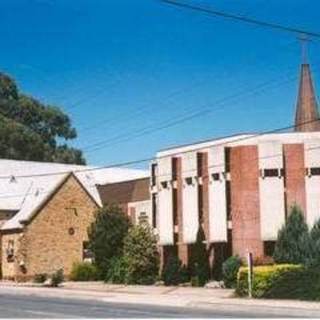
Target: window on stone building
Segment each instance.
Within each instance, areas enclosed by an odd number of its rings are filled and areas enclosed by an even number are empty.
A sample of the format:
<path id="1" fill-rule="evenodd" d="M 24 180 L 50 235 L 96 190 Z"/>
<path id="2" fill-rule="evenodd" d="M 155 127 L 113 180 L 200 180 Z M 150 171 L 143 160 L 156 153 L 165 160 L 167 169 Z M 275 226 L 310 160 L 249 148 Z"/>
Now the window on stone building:
<path id="1" fill-rule="evenodd" d="M 90 251 L 89 243 L 88 241 L 84 241 L 83 244 L 83 251 L 82 249 L 83 255 L 83 261 L 92 261 L 94 257 L 94 256 L 91 250 Z"/>
<path id="2" fill-rule="evenodd" d="M 7 258 L 7 262 L 13 262 L 14 260 L 14 240 L 9 240 L 7 244 L 6 253 Z"/>

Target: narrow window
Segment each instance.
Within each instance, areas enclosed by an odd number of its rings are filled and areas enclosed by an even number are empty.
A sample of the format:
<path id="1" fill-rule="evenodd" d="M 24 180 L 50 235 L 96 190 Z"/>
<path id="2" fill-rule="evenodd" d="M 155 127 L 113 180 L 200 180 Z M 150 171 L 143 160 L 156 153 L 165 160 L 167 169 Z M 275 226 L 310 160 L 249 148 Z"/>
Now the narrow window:
<path id="1" fill-rule="evenodd" d="M 153 228 L 156 228 L 157 226 L 157 203 L 156 194 L 152 194 L 152 222 Z"/>
<path id="2" fill-rule="evenodd" d="M 203 187 L 202 185 L 198 185 L 198 206 L 199 222 L 202 223 L 203 221 L 203 217 L 204 213 L 203 210 Z"/>
<path id="3" fill-rule="evenodd" d="M 6 254 L 7 258 L 7 262 L 14 262 L 14 240 L 9 240 L 7 245 Z"/>
<path id="4" fill-rule="evenodd" d="M 203 175 L 203 153 L 197 153 L 197 173 L 198 177 L 202 177 Z"/>
<path id="5" fill-rule="evenodd" d="M 174 158 L 176 157 L 172 158 L 172 180 L 175 181 L 177 180 L 178 163 L 178 158 Z"/>
<path id="6" fill-rule="evenodd" d="M 156 184 L 156 173 L 157 163 L 156 165 L 155 163 L 151 165 L 151 182 L 152 186 L 155 186 Z"/>
<path id="7" fill-rule="evenodd" d="M 177 225 L 178 225 L 178 190 L 174 188 L 172 191 L 173 210 L 173 222 L 174 226 Z"/>
<path id="8" fill-rule="evenodd" d="M 224 151 L 225 153 L 225 172 L 230 172 L 230 147 L 225 147 Z"/>
<path id="9" fill-rule="evenodd" d="M 231 198 L 231 184 L 227 179 L 225 187 L 226 189 L 226 204 L 227 216 L 227 220 L 231 220 L 231 211 L 232 207 Z"/>
<path id="10" fill-rule="evenodd" d="M 87 260 L 92 261 L 94 257 L 94 256 L 91 250 L 90 251 L 89 243 L 88 241 L 84 241 L 82 245 L 83 248 L 82 253 L 83 257 L 83 261 L 89 261 Z"/>

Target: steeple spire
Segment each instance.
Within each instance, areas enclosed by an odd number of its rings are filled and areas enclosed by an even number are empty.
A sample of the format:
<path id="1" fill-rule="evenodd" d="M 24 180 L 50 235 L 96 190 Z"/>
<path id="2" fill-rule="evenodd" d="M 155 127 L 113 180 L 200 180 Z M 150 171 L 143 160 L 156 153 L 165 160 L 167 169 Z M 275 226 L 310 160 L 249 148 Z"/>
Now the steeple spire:
<path id="1" fill-rule="evenodd" d="M 302 61 L 300 75 L 300 80 L 298 97 L 296 109 L 295 124 L 295 131 L 300 132 L 305 132 L 320 131 L 320 126 L 319 115 L 316 98 L 310 67 L 308 63 L 307 59 L 306 38 L 302 38 Z"/>

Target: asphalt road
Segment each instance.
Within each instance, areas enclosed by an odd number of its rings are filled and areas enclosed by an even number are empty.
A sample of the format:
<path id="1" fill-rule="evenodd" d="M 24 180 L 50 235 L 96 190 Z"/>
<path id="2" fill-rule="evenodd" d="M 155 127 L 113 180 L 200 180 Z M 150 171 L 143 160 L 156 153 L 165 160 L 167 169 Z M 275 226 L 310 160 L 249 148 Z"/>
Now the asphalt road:
<path id="1" fill-rule="evenodd" d="M 102 302 L 91 300 L 65 298 L 47 297 L 39 297 L 31 295 L 9 294 L 3 292 L 0 296 L 0 318 L 191 318 L 214 318 L 237 317 L 285 317 L 292 316 L 294 314 L 279 312 L 275 309 L 265 310 L 259 310 L 243 308 L 236 309 L 225 306 L 225 308 L 217 310 L 211 309 L 188 308 L 182 307 L 172 307 L 113 303 Z"/>

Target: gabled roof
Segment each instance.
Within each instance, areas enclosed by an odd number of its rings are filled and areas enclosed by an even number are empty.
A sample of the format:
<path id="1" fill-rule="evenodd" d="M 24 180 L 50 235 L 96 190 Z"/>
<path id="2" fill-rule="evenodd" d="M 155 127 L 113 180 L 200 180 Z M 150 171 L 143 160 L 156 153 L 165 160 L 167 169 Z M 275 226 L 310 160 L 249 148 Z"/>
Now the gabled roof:
<path id="1" fill-rule="evenodd" d="M 150 172 L 141 170 L 122 168 L 107 168 L 96 170 L 92 170 L 96 167 L 39 162 L 28 161 L 6 160 L 2 159 L 0 162 L 0 210 L 17 211 L 17 214 L 2 226 L 2 230 L 22 228 L 20 221 L 27 220 L 37 206 L 44 202 L 47 196 L 51 194 L 63 181 L 70 173 L 74 173 L 75 176 L 98 205 L 102 205 L 102 203 L 96 185 L 101 184 L 112 183 L 131 180 L 148 177 Z M 2 179 L 1 177 L 7 177 L 11 175 L 11 178 Z M 30 176 L 28 177 L 18 177 L 20 176 Z"/>

